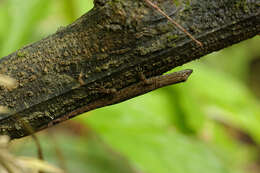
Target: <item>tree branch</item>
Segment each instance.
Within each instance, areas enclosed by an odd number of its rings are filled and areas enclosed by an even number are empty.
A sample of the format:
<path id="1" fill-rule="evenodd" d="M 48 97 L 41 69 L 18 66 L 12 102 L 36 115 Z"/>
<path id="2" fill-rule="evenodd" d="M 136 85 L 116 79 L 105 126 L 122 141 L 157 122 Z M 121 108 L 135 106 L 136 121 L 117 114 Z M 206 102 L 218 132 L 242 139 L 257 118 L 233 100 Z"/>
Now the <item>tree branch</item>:
<path id="1" fill-rule="evenodd" d="M 144 74 L 148 79 L 158 76 L 171 69 L 198 58 L 209 53 L 226 47 L 252 37 L 260 33 L 260 7 L 258 2 L 253 0 L 185 0 L 178 4 L 171 0 L 157 1 L 157 6 L 187 30 L 194 38 L 202 43 L 203 47 L 199 46 L 184 33 L 179 30 L 163 16 L 150 7 L 142 0 L 96 0 L 94 8 L 69 26 L 59 30 L 54 34 L 44 39 L 23 48 L 5 57 L 0 60 L 0 74 L 16 80 L 17 86 L 12 88 L 0 87 L 0 106 L 10 109 L 9 113 L 2 113 L 0 120 L 0 134 L 5 134 L 13 138 L 18 138 L 30 134 L 23 125 L 27 123 L 36 131 L 45 128 L 49 125 L 62 121 L 69 117 L 75 116 L 83 112 L 122 101 L 147 92 L 146 88 L 153 85 L 141 85 L 139 73 Z M 127 94 L 128 92 L 133 94 L 129 97 L 117 99 L 123 93 Z M 98 106 L 94 106 L 90 109 L 84 109 L 101 102 Z M 110 95 L 108 91 L 115 91 Z"/>

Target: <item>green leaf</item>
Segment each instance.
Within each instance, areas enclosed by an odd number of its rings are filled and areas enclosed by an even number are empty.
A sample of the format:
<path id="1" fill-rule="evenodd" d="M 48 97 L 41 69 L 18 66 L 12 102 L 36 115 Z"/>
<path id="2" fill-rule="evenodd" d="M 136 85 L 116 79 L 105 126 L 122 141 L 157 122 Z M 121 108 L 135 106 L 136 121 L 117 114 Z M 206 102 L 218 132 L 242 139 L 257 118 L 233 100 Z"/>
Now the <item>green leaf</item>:
<path id="1" fill-rule="evenodd" d="M 172 105 L 167 101 L 166 97 L 157 92 L 153 92 L 120 104 L 112 106 L 108 108 L 102 109 L 92 112 L 88 118 L 80 118 L 80 121 L 84 121 L 92 126 L 96 131 L 100 133 L 107 143 L 124 155 L 138 167 L 145 172 L 150 173 L 167 173 L 171 172 L 178 173 L 205 173 L 211 172 L 218 173 L 230 172 L 225 165 L 214 153 L 207 145 L 193 138 L 189 138 L 177 133 L 169 120 L 171 115 L 171 111 L 167 107 Z"/>
<path id="2" fill-rule="evenodd" d="M 193 77 L 189 82 L 186 87 L 191 88 L 193 92 L 197 94 L 198 101 L 202 107 L 204 111 L 205 115 L 210 117 L 215 116 L 219 116 L 229 122 L 247 131 L 254 137 L 256 141 L 260 142 L 260 102 L 255 98 L 247 87 L 239 79 L 235 78 L 227 73 L 218 71 L 208 67 L 200 63 L 199 69 Z"/>
<path id="3" fill-rule="evenodd" d="M 8 30 L 5 31 L 5 36 L 7 36 L 3 38 L 4 42 L 3 46 L 1 48 L 1 56 L 6 55 L 17 49 L 23 45 L 29 42 L 32 35 L 32 32 L 39 23 L 45 16 L 45 15 L 49 8 L 50 3 L 50 0 L 22 0 L 24 1 L 18 0 L 10 0 L 9 5 L 8 4 L 9 11 L 7 12 L 11 13 L 10 17 L 10 21 L 9 25 Z"/>
<path id="4" fill-rule="evenodd" d="M 82 1 L 80 0 L 60 0 L 60 7 L 62 7 L 62 13 L 65 17 L 67 22 L 69 23 L 73 22 L 77 18 L 84 14 L 88 11 L 93 7 L 93 0 Z"/>

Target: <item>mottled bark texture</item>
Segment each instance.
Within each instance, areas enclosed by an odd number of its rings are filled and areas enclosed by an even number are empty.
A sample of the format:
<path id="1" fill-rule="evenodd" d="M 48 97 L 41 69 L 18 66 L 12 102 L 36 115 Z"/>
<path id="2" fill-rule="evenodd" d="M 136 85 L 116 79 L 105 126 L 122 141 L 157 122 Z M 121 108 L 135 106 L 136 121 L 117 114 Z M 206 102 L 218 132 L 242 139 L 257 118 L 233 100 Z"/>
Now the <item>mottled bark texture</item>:
<path id="1" fill-rule="evenodd" d="M 203 43 L 203 47 L 199 46 L 184 33 L 180 31 L 166 19 L 149 6 L 142 0 L 96 0 L 94 8 L 89 12 L 70 25 L 59 30 L 55 33 L 44 39 L 23 48 L 5 57 L 0 60 L 0 73 L 16 79 L 18 83 L 18 87 L 12 89 L 0 88 L 0 105 L 9 108 L 10 112 L 2 115 L 0 119 L 0 135 L 6 134 L 13 138 L 25 137 L 29 133 L 23 125 L 28 124 L 36 131 L 47 127 L 58 119 L 80 108 L 106 97 L 114 97 L 106 93 L 97 91 L 104 89 L 110 89 L 118 91 L 140 82 L 140 78 L 138 74 L 142 73 L 148 78 L 162 74 L 175 67 L 196 59 L 211 52 L 218 50 L 252 37 L 260 32 L 260 7 L 259 0 L 185 0 L 181 1 L 175 0 L 161 0 L 153 1 L 170 16 L 185 28 L 197 39 Z"/>

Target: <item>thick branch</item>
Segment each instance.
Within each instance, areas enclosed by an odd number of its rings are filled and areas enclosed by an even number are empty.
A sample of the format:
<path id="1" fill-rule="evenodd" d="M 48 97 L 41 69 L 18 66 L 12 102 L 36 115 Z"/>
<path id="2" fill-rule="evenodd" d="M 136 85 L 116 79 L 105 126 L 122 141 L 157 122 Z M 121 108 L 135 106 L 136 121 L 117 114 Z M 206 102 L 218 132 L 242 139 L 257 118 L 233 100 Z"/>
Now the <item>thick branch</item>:
<path id="1" fill-rule="evenodd" d="M 199 46 L 162 16 L 149 6 L 142 0 L 95 0 L 95 8 L 72 24 L 58 31 L 54 34 L 42 40 L 17 51 L 0 60 L 0 74 L 5 75 L 17 80 L 18 86 L 12 89 L 0 88 L 0 106 L 8 107 L 11 111 L 1 116 L 0 121 L 0 134 L 6 134 L 14 138 L 24 137 L 28 134 L 22 122 L 30 124 L 35 131 L 39 130 L 69 114 L 107 98 L 107 93 L 97 92 L 94 88 L 119 92 L 128 91 L 126 88 L 137 85 L 141 79 L 138 74 L 142 73 L 148 78 L 160 75 L 173 68 L 212 52 L 252 37 L 260 32 L 260 9 L 259 2 L 252 0 L 191 0 L 184 1 L 176 7 L 175 1 L 171 0 L 157 1 L 159 7 L 181 25 L 198 40 L 203 43 L 203 47 Z M 108 100 L 103 106 L 111 104 Z M 177 9 L 177 13 L 171 13 Z"/>

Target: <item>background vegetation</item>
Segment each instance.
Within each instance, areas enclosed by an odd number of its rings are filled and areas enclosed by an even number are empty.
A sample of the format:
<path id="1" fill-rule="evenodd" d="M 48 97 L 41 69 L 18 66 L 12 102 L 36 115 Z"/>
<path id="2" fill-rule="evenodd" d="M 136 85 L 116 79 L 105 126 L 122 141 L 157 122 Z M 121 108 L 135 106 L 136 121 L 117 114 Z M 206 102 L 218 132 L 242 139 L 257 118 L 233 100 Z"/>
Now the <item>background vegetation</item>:
<path id="1" fill-rule="evenodd" d="M 185 83 L 161 89 L 123 103 L 87 113 L 54 128 L 37 134 L 42 144 L 45 160 L 62 168 L 68 172 L 91 173 L 207 173 L 239 173 L 260 172 L 260 70 L 260 40 L 259 36 L 218 52 L 213 53 L 201 59 L 174 70 L 185 68 L 193 68 L 194 72 L 189 80 Z M 0 57 L 4 56 L 25 45 L 38 40 L 54 32 L 61 26 L 67 25 L 92 8 L 92 1 L 70 0 L 0 0 Z M 28 137 L 22 140 L 12 141 L 11 150 L 18 155 L 36 156 L 36 150 L 32 139 Z"/>

